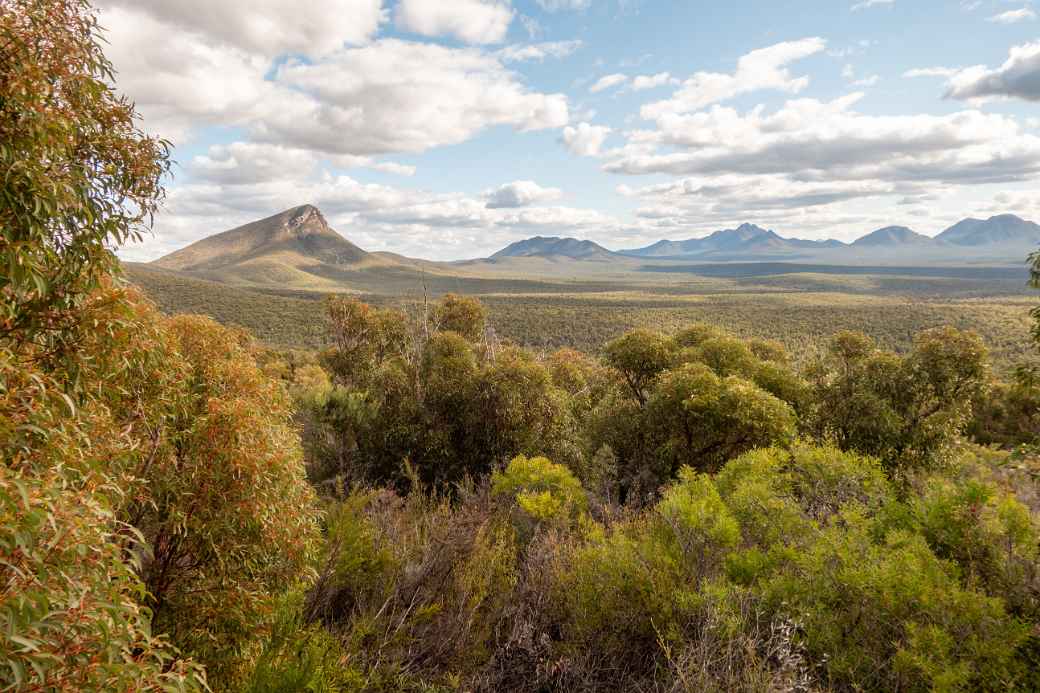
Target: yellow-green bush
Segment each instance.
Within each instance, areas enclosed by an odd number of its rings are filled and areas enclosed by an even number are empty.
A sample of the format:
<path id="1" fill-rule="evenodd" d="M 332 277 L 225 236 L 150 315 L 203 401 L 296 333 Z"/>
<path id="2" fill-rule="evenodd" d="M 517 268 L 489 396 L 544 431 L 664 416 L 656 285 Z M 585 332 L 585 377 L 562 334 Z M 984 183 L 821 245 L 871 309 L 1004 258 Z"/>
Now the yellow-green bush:
<path id="1" fill-rule="evenodd" d="M 574 521 L 587 509 L 587 497 L 579 481 L 570 470 L 543 457 L 528 458 L 522 455 L 513 459 L 503 471 L 493 473 L 491 480 L 491 491 L 493 496 L 506 499 L 508 503 L 513 504 L 526 516 L 536 523 L 565 525 Z"/>

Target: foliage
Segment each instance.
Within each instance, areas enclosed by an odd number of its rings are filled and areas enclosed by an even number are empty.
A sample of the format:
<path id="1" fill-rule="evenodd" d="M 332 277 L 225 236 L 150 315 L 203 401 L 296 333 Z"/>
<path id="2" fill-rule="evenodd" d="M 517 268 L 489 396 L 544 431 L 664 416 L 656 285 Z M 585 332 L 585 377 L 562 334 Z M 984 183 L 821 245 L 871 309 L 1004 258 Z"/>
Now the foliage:
<path id="1" fill-rule="evenodd" d="M 465 277 L 443 277 L 441 291 L 462 291 L 480 298 L 500 340 L 547 353 L 563 347 L 598 355 L 604 344 L 637 327 L 675 334 L 693 323 L 705 322 L 739 337 L 781 342 L 795 365 L 805 365 L 825 350 L 829 337 L 838 330 L 863 331 L 876 339 L 880 348 L 903 353 L 911 349 L 913 336 L 924 329 L 951 325 L 983 335 L 998 373 L 1008 375 L 1022 360 L 1034 354 L 1029 313 L 1035 301 L 1014 271 L 992 279 L 913 277 L 914 269 L 906 268 L 907 276 L 855 276 L 794 273 L 734 280 L 715 278 L 676 282 L 670 277 L 648 284 L 647 272 L 638 275 L 638 284 L 611 283 L 579 278 L 560 285 L 546 280 L 520 283 L 503 279 L 475 280 Z M 229 285 L 157 269 L 150 265 L 126 264 L 125 271 L 166 313 L 206 313 L 224 324 L 247 326 L 260 341 L 273 346 L 319 349 L 323 346 L 326 319 L 323 310 L 324 293 Z M 424 294 L 420 277 L 405 281 L 399 272 L 382 278 L 374 267 L 370 278 L 359 272 L 346 280 L 350 289 L 365 292 L 363 300 L 375 306 L 421 312 Z"/>
<path id="2" fill-rule="evenodd" d="M 1030 269 L 1030 274 L 1029 285 L 1035 289 L 1040 289 L 1040 251 L 1034 253 L 1029 257 Z M 1032 334 L 1034 343 L 1040 346 L 1040 307 L 1033 309 L 1030 314 L 1034 321 Z"/>
<path id="3" fill-rule="evenodd" d="M 473 675 L 491 655 L 517 580 L 517 548 L 512 528 L 497 521 L 486 487 L 466 490 L 454 506 L 417 489 L 406 500 L 388 492 L 360 491 L 350 494 L 329 513 L 327 559 L 309 596 L 305 614 L 337 634 L 346 651 L 348 665 L 363 674 L 369 690 L 422 690 L 432 686 L 457 687 L 459 674 Z"/>
<path id="4" fill-rule="evenodd" d="M 631 390 L 632 394 L 642 405 L 646 403 L 648 389 L 654 378 L 673 363 L 674 353 L 674 343 L 663 335 L 645 330 L 634 330 L 611 342 L 604 349 L 607 362 L 620 373 Z"/>
<path id="5" fill-rule="evenodd" d="M 437 320 L 378 310 L 349 298 L 330 300 L 335 346 L 321 357 L 341 386 L 332 391 L 318 391 L 303 404 L 314 415 L 317 426 L 309 432 L 307 446 L 324 452 L 315 461 L 325 470 L 318 475 L 320 481 L 337 475 L 344 480 L 392 483 L 403 489 L 409 482 L 407 468 L 413 469 L 425 484 L 443 485 L 490 472 L 493 466 L 519 454 L 547 453 L 565 461 L 577 460 L 578 448 L 571 404 L 565 392 L 554 384 L 548 367 L 519 349 L 475 343 L 456 331 L 426 331 L 448 317 L 460 327 L 463 316 L 482 316 L 480 305 L 454 296 L 432 307 Z M 467 330 L 471 337 L 485 337 L 473 322 Z"/>
<path id="6" fill-rule="evenodd" d="M 139 492 L 140 430 L 151 422 L 137 407 L 170 380 L 142 380 L 152 365 L 139 357 L 141 346 L 154 343 L 155 333 L 138 327 L 139 313 L 127 293 L 113 286 L 110 275 L 117 264 L 108 247 L 136 236 L 162 198 L 160 179 L 168 167 L 165 143 L 145 137 L 135 126 L 133 106 L 110 89 L 111 69 L 101 51 L 97 23 L 87 3 L 76 0 L 12 0 L 0 3 L 0 262 L 0 477 L 0 686 L 7 690 L 197 690 L 207 687 L 201 668 L 181 658 L 162 635 L 153 632 L 137 570 L 144 547 L 139 533 L 121 520 L 121 508 Z"/>
<path id="7" fill-rule="evenodd" d="M 143 588 L 135 572 L 136 564 L 126 559 L 141 546 L 139 534 L 117 520 L 116 506 L 134 484 L 119 466 L 127 465 L 133 450 L 108 412 L 95 401 L 73 402 L 51 375 L 12 360 L 9 352 L 0 351 L 0 496 L 0 654 L 0 683 L 8 690 L 179 690 L 203 688 L 205 679 L 200 669 L 180 659 L 162 636 L 151 631 L 149 611 L 140 604 Z"/>
<path id="8" fill-rule="evenodd" d="M 437 331 L 454 332 L 461 335 L 471 341 L 478 341 L 483 337 L 487 318 L 487 310 L 481 302 L 474 298 L 448 293 L 437 304 L 433 312 L 433 319 Z"/>
<path id="9" fill-rule="evenodd" d="M 587 498 L 581 484 L 567 467 L 554 463 L 543 457 L 528 458 L 522 455 L 512 459 L 504 471 L 494 473 L 491 478 L 491 493 L 493 497 L 507 499 L 508 504 L 515 504 L 522 513 L 536 523 L 566 524 L 574 520 L 587 509 Z"/>
<path id="10" fill-rule="evenodd" d="M 978 395 L 973 403 L 973 416 L 968 428 L 969 435 L 976 441 L 986 444 L 996 444 L 1006 448 L 1018 445 L 1034 445 L 1040 443 L 1040 370 L 1033 364 L 1021 366 L 1009 382 L 993 379 L 985 390 Z"/>
<path id="11" fill-rule="evenodd" d="M 966 428 L 971 414 L 971 404 L 986 382 L 985 350 L 978 336 L 951 328 L 923 332 L 916 337 L 913 350 L 904 357 L 878 350 L 868 336 L 852 332 L 839 333 L 832 341 L 829 353 L 811 372 L 816 399 L 812 424 L 817 435 L 833 438 L 841 447 L 880 457 L 890 468 L 933 468 L 955 437 Z"/>
<path id="12" fill-rule="evenodd" d="M 142 532 L 151 549 L 141 567 L 157 629 L 169 634 L 176 644 L 205 662 L 215 682 L 231 674 L 241 648 L 265 622 L 272 598 L 304 574 L 316 537 L 313 494 L 304 477 L 302 456 L 284 388 L 261 373 L 241 343 L 241 336 L 203 317 L 181 316 L 163 321 L 170 346 L 164 369 L 179 375 L 176 386 L 164 390 L 163 419 L 153 430 L 147 462 L 137 473 L 145 484 L 141 494 L 126 511 L 126 518 Z"/>
<path id="13" fill-rule="evenodd" d="M 306 623 L 303 614 L 304 599 L 301 591 L 293 589 L 280 598 L 275 608 L 271 628 L 252 667 L 240 688 L 243 693 L 338 693 L 363 689 L 364 682 L 360 674 L 347 664 L 340 642 L 330 633 L 319 626 Z"/>
<path id="14" fill-rule="evenodd" d="M 82 303 L 116 266 L 109 247 L 137 237 L 163 198 L 160 180 L 169 168 L 166 143 L 144 135 L 136 125 L 133 104 L 112 90 L 113 69 L 102 53 L 99 25 L 86 0 L 5 0 L 0 5 L 0 199 L 0 253 L 5 271 L 0 274 L 0 339 L 18 344 L 32 341 L 41 347 L 35 358 L 68 358 L 82 332 Z"/>

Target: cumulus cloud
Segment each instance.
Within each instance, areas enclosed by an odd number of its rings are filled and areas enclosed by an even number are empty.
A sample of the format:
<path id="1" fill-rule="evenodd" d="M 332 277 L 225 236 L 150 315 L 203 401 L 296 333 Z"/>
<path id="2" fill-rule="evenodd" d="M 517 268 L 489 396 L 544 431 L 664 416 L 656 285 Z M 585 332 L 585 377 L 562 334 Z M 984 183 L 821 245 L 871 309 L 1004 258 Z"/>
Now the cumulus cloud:
<path id="1" fill-rule="evenodd" d="M 102 18 L 108 30 L 109 55 L 117 69 L 118 86 L 138 105 L 146 128 L 179 144 L 189 141 L 193 133 L 209 125 L 242 128 L 256 141 L 333 154 L 368 156 L 396 152 L 421 152 L 433 147 L 461 142 L 489 127 L 506 124 L 522 131 L 564 127 L 569 120 L 567 98 L 562 94 L 544 94 L 525 87 L 520 76 L 506 67 L 502 57 L 473 48 L 451 48 L 434 44 L 387 39 L 342 48 L 321 57 L 289 60 L 274 68 L 269 58 L 191 31 L 176 31 L 168 21 L 140 10 L 117 7 L 105 11 Z M 554 43 L 539 48 L 546 55 L 561 54 L 574 46 Z"/>
<path id="2" fill-rule="evenodd" d="M 274 82 L 289 90 L 290 97 L 269 104 L 249 126 L 253 138 L 327 153 L 369 155 L 397 152 L 421 152 L 437 146 L 459 143 L 494 125 L 509 125 L 521 131 L 563 127 L 569 120 L 567 100 L 563 94 L 544 94 L 529 90 L 496 57 L 471 49 L 458 49 L 386 38 L 363 47 L 346 49 L 320 62 L 289 62 L 277 70 Z"/>
<path id="3" fill-rule="evenodd" d="M 382 0 L 309 0 L 303 3 L 286 0 L 170 0 L 101 0 L 99 6 L 103 9 L 116 8 L 148 15 L 161 22 L 219 43 L 264 56 L 273 57 L 288 52 L 314 56 L 324 55 L 337 49 L 345 43 L 362 44 L 371 38 L 385 18 Z M 107 14 L 102 14 L 102 25 L 107 26 Z M 169 39 L 176 41 L 178 37 L 171 32 Z"/>
<path id="4" fill-rule="evenodd" d="M 721 106 L 689 115 L 668 115 L 657 120 L 658 129 L 629 132 L 629 142 L 645 149 L 617 156 L 606 165 L 607 171 L 631 174 L 663 173 L 676 175 L 775 174 L 802 181 L 869 180 L 980 183 L 1020 180 L 1040 172 L 1040 138 L 1023 132 L 1014 118 L 971 110 L 947 115 L 877 116 L 860 114 L 852 108 L 863 95 L 858 92 L 827 103 L 812 99 L 792 100 L 772 114 L 760 106 L 745 114 Z"/>
<path id="5" fill-rule="evenodd" d="M 636 189 L 621 185 L 619 192 L 625 196 L 642 200 L 649 204 L 638 213 L 645 218 L 661 218 L 701 213 L 713 214 L 746 211 L 779 211 L 827 205 L 852 200 L 896 193 L 909 194 L 916 189 L 915 185 L 880 181 L 793 181 L 782 175 L 726 175 L 714 177 L 692 177 Z"/>
<path id="6" fill-rule="evenodd" d="M 880 76 L 876 75 L 860 78 L 856 78 L 856 69 L 850 64 L 846 64 L 843 69 L 842 75 L 845 79 L 849 80 L 852 85 L 858 87 L 869 87 L 874 86 L 880 82 Z"/>
<path id="7" fill-rule="evenodd" d="M 609 127 L 592 125 L 586 122 L 582 122 L 575 127 L 569 126 L 564 129 L 562 135 L 562 141 L 572 153 L 582 156 L 596 156 L 600 154 L 604 141 L 611 131 Z"/>
<path id="8" fill-rule="evenodd" d="M 961 70 L 949 77 L 946 97 L 963 100 L 998 98 L 1017 98 L 1029 101 L 1040 101 L 1040 42 L 1011 47 L 1008 60 L 999 68 L 990 69 L 985 66 L 978 66 Z"/>
<path id="9" fill-rule="evenodd" d="M 703 72 L 698 72 L 684 82 L 671 98 L 642 106 L 641 113 L 644 118 L 652 119 L 669 114 L 679 114 L 695 111 L 715 103 L 721 102 L 742 94 L 764 89 L 769 89 L 790 93 L 798 93 L 809 85 L 809 77 L 793 77 L 787 67 L 791 63 L 818 53 L 824 50 L 826 43 L 822 38 L 808 38 L 802 40 L 782 43 L 750 52 L 739 59 L 735 72 L 731 74 Z"/>
<path id="10" fill-rule="evenodd" d="M 284 148 L 280 146 L 241 142 L 237 142 L 227 145 L 213 145 L 206 154 L 194 157 L 189 166 L 189 172 L 197 179 L 224 185 L 247 185 L 287 179 L 302 179 L 310 176 L 317 166 L 317 159 L 312 152 Z"/>
<path id="11" fill-rule="evenodd" d="M 495 57 L 473 50 L 385 39 L 367 46 L 345 50 L 320 63 L 291 62 L 278 69 L 275 81 L 293 89 L 294 98 L 269 109 L 251 128 L 255 139 L 287 143 L 303 148 L 344 154 L 369 155 L 392 152 L 421 152 L 436 146 L 459 143 L 492 125 L 510 125 L 521 131 L 563 127 L 568 121 L 567 99 L 563 94 L 549 95 L 530 91 Z"/>
<path id="12" fill-rule="evenodd" d="M 148 130 L 178 143 L 187 139 L 192 128 L 219 122 L 231 126 L 243 123 L 256 105 L 271 97 L 273 86 L 263 79 L 269 64 L 267 59 L 234 46 L 216 43 L 197 33 L 173 31 L 168 24 L 140 11 L 119 7 L 105 11 L 101 18 L 109 45 L 105 51 L 116 67 L 118 88 L 134 100 Z"/>
<path id="13" fill-rule="evenodd" d="M 504 40 L 515 13 L 507 1 L 495 0 L 400 0 L 395 15 L 395 21 L 398 28 L 427 36 L 452 36 L 467 43 L 476 44 L 498 43 Z"/>
<path id="14" fill-rule="evenodd" d="M 1003 12 L 990 17 L 986 20 L 989 22 L 1004 24 L 1013 24 L 1025 21 L 1035 20 L 1037 16 L 1036 12 L 1027 7 L 1019 9 Z"/>
<path id="15" fill-rule="evenodd" d="M 597 80 L 594 84 L 589 87 L 589 93 L 598 93 L 623 84 L 629 79 L 626 75 L 619 73 L 606 75 Z"/>
<path id="16" fill-rule="evenodd" d="M 499 57 L 505 62 L 517 62 L 534 61 L 541 62 L 548 58 L 554 58 L 559 59 L 569 56 L 582 47 L 583 43 L 580 39 L 569 41 L 546 42 L 523 45 L 513 45 L 505 47 L 498 52 Z"/>
<path id="17" fill-rule="evenodd" d="M 678 80 L 672 77 L 669 72 L 662 72 L 652 75 L 639 75 L 634 78 L 632 84 L 632 90 L 639 91 L 669 85 L 678 84 Z"/>
<path id="18" fill-rule="evenodd" d="M 503 209 L 528 207 L 533 205 L 560 199 L 563 194 L 559 188 L 543 188 L 533 181 L 516 181 L 485 192 L 483 197 L 487 200 L 486 209 Z"/>

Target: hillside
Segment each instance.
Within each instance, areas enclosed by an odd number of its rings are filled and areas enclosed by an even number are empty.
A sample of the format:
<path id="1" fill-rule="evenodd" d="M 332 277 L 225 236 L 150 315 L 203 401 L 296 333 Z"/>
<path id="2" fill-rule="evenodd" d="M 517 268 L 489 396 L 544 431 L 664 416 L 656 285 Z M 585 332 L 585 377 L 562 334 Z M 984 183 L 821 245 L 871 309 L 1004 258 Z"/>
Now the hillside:
<path id="1" fill-rule="evenodd" d="M 907 245 L 926 245 L 934 243 L 934 240 L 922 234 L 917 233 L 906 227 L 898 226 L 889 226 L 870 233 L 856 240 L 852 245 L 856 247 L 898 246 Z"/>
<path id="2" fill-rule="evenodd" d="M 767 230 L 753 224 L 742 224 L 736 228 L 717 231 L 703 238 L 694 238 L 681 241 L 660 241 L 646 247 L 620 251 L 626 256 L 661 259 L 698 257 L 702 259 L 733 260 L 764 258 L 770 259 L 786 255 L 803 256 L 809 251 L 820 251 L 845 246 L 840 241 L 832 240 L 816 241 L 783 237 L 771 230 Z"/>
<path id="3" fill-rule="evenodd" d="M 506 258 L 529 257 L 553 258 L 590 261 L 607 261 L 617 258 L 616 254 L 591 241 L 571 238 L 547 237 L 540 236 L 513 243 L 491 256 L 490 260 L 500 260 Z"/>
<path id="4" fill-rule="evenodd" d="M 1005 214 L 982 220 L 970 218 L 963 220 L 940 233 L 937 238 L 948 243 L 964 246 L 976 246 L 1006 244 L 1037 246 L 1040 242 L 1040 225 L 1010 214 Z"/>
<path id="5" fill-rule="evenodd" d="M 320 211 L 311 205 L 302 205 L 245 225 L 207 237 L 151 263 L 155 267 L 231 284 L 289 287 L 301 289 L 328 290 L 341 289 L 348 272 L 368 268 L 398 266 L 400 262 L 388 256 L 369 253 L 358 247 L 332 229 Z"/>

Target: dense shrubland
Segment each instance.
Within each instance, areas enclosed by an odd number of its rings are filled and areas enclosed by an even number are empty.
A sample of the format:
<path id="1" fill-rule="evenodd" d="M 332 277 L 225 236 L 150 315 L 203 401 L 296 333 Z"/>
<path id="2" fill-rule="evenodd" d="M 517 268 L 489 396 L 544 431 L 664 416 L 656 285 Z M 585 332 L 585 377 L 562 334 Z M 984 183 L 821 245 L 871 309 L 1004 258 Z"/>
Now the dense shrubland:
<path id="1" fill-rule="evenodd" d="M 450 296 L 413 314 L 368 306 L 349 296 L 329 299 L 330 347 L 318 354 L 268 352 L 262 356 L 265 371 L 286 381 L 295 394 L 311 478 L 328 501 L 323 566 L 300 608 L 301 633 L 294 647 L 304 653 L 313 641 L 328 649 L 328 670 L 283 655 L 280 677 L 343 675 L 342 690 L 1032 690 L 1038 685 L 1040 601 L 1034 417 L 1029 382 L 994 382 L 980 338 L 949 327 L 922 332 L 903 356 L 883 350 L 864 334 L 839 333 L 822 356 L 800 369 L 776 342 L 736 339 L 714 325 L 694 324 L 671 336 L 637 329 L 605 345 L 599 358 L 566 349 L 537 357 L 496 341 L 476 300 Z M 1012 452 L 970 442 L 985 430 Z M 988 424 L 999 409 L 1002 426 Z"/>
<path id="2" fill-rule="evenodd" d="M 0 563 L 0 687 L 5 690 L 494 691 L 1037 690 L 1040 686 L 1040 498 L 1036 459 L 1038 376 L 1027 362 L 1007 384 L 994 379 L 980 338 L 950 327 L 925 331 L 900 355 L 858 333 L 838 333 L 818 357 L 793 359 L 778 342 L 736 338 L 716 325 L 692 324 L 667 334 L 641 329 L 627 332 L 591 354 L 566 349 L 539 355 L 497 340 L 480 301 L 452 295 L 402 311 L 340 296 L 328 299 L 328 342 L 321 352 L 266 350 L 242 333 L 198 316 L 165 317 L 120 279 L 110 246 L 143 231 L 161 199 L 167 146 L 136 130 L 131 106 L 114 94 L 89 7 L 76 0 L 0 0 L 0 257 Z"/>

